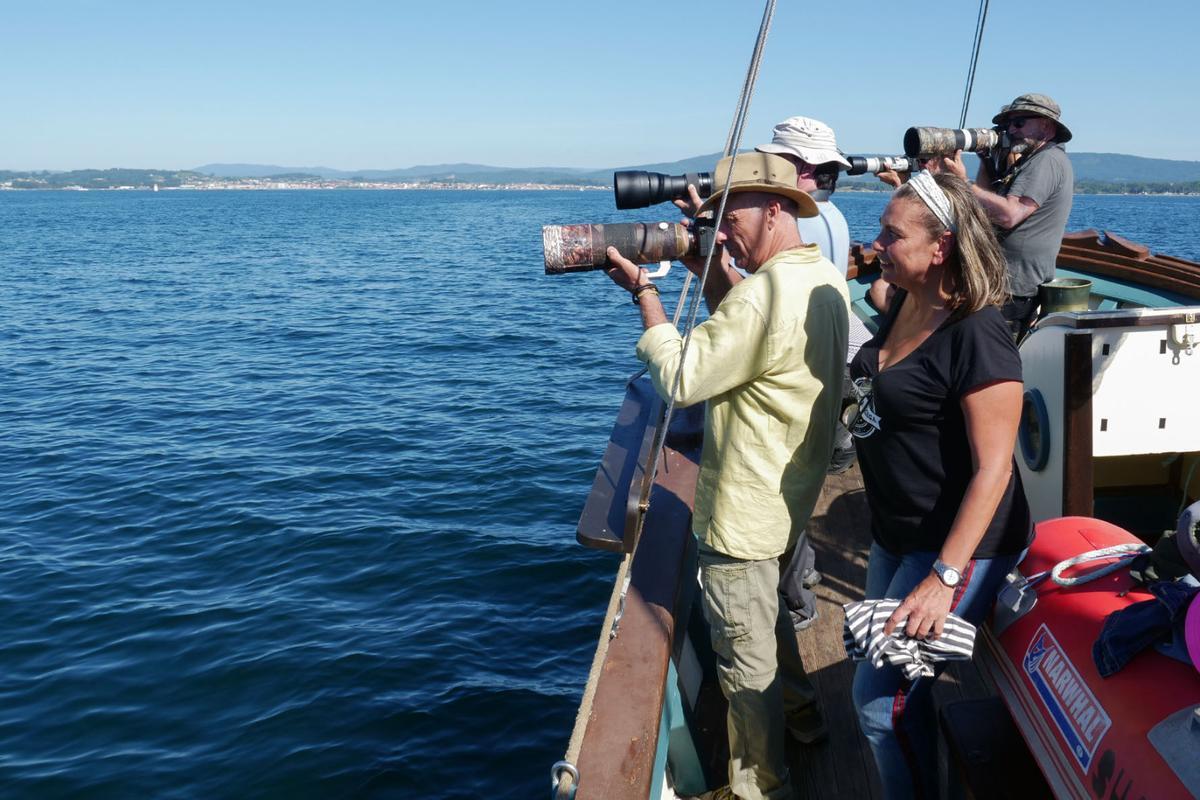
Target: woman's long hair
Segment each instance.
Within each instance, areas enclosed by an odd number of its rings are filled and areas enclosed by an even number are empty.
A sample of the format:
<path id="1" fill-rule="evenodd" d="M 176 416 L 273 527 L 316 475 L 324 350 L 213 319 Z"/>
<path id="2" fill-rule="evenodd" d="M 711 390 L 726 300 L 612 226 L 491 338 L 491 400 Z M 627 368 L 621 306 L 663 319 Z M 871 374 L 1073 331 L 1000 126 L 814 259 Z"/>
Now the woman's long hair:
<path id="1" fill-rule="evenodd" d="M 1009 281 L 1007 264 L 991 223 L 966 182 L 956 176 L 940 173 L 932 177 L 950 200 L 953 219 L 956 225 L 953 248 L 947 261 L 953 280 L 950 304 L 957 314 L 971 314 L 989 305 L 1001 305 L 1009 299 Z M 925 226 L 931 238 L 935 239 L 947 229 L 929 209 L 913 188 L 904 183 L 895 193 L 895 197 L 910 198 L 916 201 L 924 211 Z"/>

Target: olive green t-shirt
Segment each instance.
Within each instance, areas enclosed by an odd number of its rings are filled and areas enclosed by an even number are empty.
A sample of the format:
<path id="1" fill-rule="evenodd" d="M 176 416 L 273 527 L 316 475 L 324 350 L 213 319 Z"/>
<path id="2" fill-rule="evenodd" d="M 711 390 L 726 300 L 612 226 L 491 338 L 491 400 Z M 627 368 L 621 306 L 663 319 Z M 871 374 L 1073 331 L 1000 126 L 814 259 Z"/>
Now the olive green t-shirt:
<path id="1" fill-rule="evenodd" d="M 1037 210 L 1010 231 L 998 231 L 1009 271 L 1011 292 L 1014 296 L 1028 297 L 1038 295 L 1038 286 L 1054 277 L 1057 257 L 1073 201 L 1073 170 L 1069 159 L 1061 144 L 1054 144 L 1031 156 L 1027 167 L 1020 168 L 1004 195 L 1026 197 L 1038 204 Z"/>

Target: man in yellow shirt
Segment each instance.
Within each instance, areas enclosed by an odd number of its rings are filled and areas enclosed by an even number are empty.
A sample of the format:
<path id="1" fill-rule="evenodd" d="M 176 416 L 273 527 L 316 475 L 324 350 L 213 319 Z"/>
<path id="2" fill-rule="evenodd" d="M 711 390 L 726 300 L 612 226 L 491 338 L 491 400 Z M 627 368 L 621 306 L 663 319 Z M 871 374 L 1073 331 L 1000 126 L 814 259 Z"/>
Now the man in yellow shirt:
<path id="1" fill-rule="evenodd" d="M 645 272 L 610 248 L 608 275 L 638 302 L 645 330 L 637 345 L 637 357 L 647 363 L 656 392 L 668 399 L 680 372 L 677 403 L 683 406 L 707 401 L 703 447 L 693 515 L 693 531 L 697 537 L 704 609 L 718 663 L 718 678 L 729 704 L 730 784 L 705 796 L 753 800 L 791 797 L 785 754 L 785 711 L 807 717 L 808 732 L 821 728 L 786 608 L 779 598 L 779 558 L 805 528 L 817 498 L 832 451 L 834 425 L 839 411 L 848 333 L 848 294 L 843 276 L 814 246 L 802 243 L 795 218 L 816 216 L 815 201 L 797 187 L 794 165 L 766 152 L 738 154 L 730 176 L 730 158 L 717 164 L 713 194 L 698 213 L 716 208 L 727 182 L 730 195 L 715 239 L 750 277 L 743 280 L 714 264 L 705 293 L 713 309 L 711 317 L 693 330 L 686 361 L 682 362 L 683 338 L 671 324 Z"/>

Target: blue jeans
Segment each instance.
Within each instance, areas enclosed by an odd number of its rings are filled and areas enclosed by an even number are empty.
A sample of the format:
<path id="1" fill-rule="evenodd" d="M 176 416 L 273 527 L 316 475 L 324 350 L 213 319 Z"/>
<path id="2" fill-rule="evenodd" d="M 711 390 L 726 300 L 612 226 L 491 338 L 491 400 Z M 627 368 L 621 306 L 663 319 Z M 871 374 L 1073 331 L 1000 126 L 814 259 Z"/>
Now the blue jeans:
<path id="1" fill-rule="evenodd" d="M 854 678 L 853 697 L 860 726 L 873 752 L 886 798 L 937 797 L 937 732 L 931 690 L 936 677 L 907 681 L 899 668 L 887 666 L 878 670 L 869 662 L 859 662 Z M 938 553 L 920 552 L 896 555 L 874 542 L 869 554 L 866 599 L 903 599 L 929 574 Z M 977 626 L 988 616 L 1006 576 L 1020 561 L 1021 554 L 972 561 L 964 571 L 963 582 L 956 592 L 952 612 Z"/>

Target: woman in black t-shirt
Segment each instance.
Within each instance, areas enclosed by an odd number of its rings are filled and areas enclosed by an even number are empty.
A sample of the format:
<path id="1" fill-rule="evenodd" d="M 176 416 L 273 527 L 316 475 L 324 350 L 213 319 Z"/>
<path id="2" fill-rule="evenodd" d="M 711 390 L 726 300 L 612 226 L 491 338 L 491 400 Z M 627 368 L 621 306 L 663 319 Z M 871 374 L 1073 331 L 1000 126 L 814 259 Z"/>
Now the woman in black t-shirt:
<path id="1" fill-rule="evenodd" d="M 881 261 L 883 277 L 898 289 L 877 335 L 860 350 L 849 368 L 859 399 L 851 424 L 872 514 L 873 543 L 868 568 L 866 599 L 892 598 L 904 601 L 884 627 L 886 634 L 900 628 L 910 637 L 937 637 L 950 611 L 976 625 L 986 617 L 1006 576 L 1031 541 L 1029 509 L 1012 459 L 1022 399 L 1021 363 L 998 306 L 1006 299 L 1006 265 L 989 221 L 967 184 L 954 176 L 919 173 L 894 193 L 881 219 L 881 231 L 873 246 Z M 870 742 L 888 797 L 936 796 L 936 732 L 930 691 L 934 678 L 906 681 L 898 668 L 862 663 L 857 668 L 853 690 L 861 726 Z"/>

